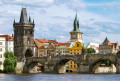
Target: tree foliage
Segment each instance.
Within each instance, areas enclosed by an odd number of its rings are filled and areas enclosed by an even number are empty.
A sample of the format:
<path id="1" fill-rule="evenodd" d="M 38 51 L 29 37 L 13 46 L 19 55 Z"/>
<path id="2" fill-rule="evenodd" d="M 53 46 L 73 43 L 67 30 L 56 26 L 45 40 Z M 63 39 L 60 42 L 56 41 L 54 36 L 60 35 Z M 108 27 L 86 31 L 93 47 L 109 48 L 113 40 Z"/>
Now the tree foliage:
<path id="1" fill-rule="evenodd" d="M 117 55 L 120 55 L 120 51 L 119 52 L 118 50 Z"/>
<path id="2" fill-rule="evenodd" d="M 104 64 L 108 67 L 110 67 L 112 63 L 110 62 L 112 61 L 105 61 Z"/>
<path id="3" fill-rule="evenodd" d="M 13 52 L 9 51 L 6 51 L 4 54 L 5 59 L 3 64 L 4 68 L 4 71 L 8 73 L 10 72 L 14 72 L 16 69 L 17 62 L 17 58 L 15 57 Z"/>
<path id="4" fill-rule="evenodd" d="M 25 53 L 25 57 L 27 58 L 28 57 L 32 57 L 33 55 L 32 50 L 31 49 L 27 49 Z"/>
<path id="5" fill-rule="evenodd" d="M 87 53 L 92 54 L 90 53 L 95 53 L 96 52 L 94 48 L 88 48 L 87 51 Z"/>

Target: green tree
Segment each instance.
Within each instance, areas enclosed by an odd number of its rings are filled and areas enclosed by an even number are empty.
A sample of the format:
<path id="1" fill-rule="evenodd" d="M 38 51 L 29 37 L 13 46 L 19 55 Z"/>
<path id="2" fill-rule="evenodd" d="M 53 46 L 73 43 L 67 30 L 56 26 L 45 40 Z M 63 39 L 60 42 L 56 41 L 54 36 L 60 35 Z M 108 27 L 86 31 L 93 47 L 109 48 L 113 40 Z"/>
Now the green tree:
<path id="1" fill-rule="evenodd" d="M 32 57 L 33 55 L 32 50 L 31 49 L 27 49 L 25 53 L 25 57 L 27 58 L 28 57 Z"/>
<path id="2" fill-rule="evenodd" d="M 90 53 L 95 53 L 96 52 L 94 48 L 88 48 L 87 51 L 87 53 L 92 54 Z"/>
<path id="3" fill-rule="evenodd" d="M 5 59 L 3 64 L 4 68 L 4 71 L 8 73 L 10 72 L 14 72 L 16 70 L 17 60 L 16 56 L 14 56 L 14 53 L 10 51 L 6 51 L 4 54 Z"/>
<path id="4" fill-rule="evenodd" d="M 109 61 L 105 61 L 104 64 L 108 67 L 112 66 L 111 65 L 111 62 Z"/>
<path id="5" fill-rule="evenodd" d="M 120 51 L 119 52 L 118 50 L 117 55 L 120 55 Z"/>

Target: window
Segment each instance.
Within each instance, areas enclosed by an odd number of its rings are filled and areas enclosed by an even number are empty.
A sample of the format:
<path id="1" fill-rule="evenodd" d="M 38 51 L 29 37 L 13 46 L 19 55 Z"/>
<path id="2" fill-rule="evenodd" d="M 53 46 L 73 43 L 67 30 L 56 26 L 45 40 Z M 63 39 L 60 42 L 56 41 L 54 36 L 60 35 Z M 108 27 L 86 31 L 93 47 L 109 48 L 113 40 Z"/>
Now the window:
<path id="1" fill-rule="evenodd" d="M 0 54 L 0 58 L 2 58 L 2 54 Z"/>
<path id="2" fill-rule="evenodd" d="M 0 42 L 0 45 L 2 45 L 2 42 Z"/>
<path id="3" fill-rule="evenodd" d="M 76 37 L 77 36 L 73 35 L 73 39 L 76 39 Z"/>
<path id="4" fill-rule="evenodd" d="M 0 65 L 2 65 L 2 61 L 0 61 Z"/>
<path id="5" fill-rule="evenodd" d="M 77 44 L 77 47 L 79 47 L 79 44 Z"/>
<path id="6" fill-rule="evenodd" d="M 30 32 L 31 36 L 33 34 L 31 30 Z"/>
<path id="7" fill-rule="evenodd" d="M 74 65 L 74 68 L 76 68 L 76 65 Z"/>
<path id="8" fill-rule="evenodd" d="M 0 48 L 0 51 L 2 51 L 2 48 Z"/>

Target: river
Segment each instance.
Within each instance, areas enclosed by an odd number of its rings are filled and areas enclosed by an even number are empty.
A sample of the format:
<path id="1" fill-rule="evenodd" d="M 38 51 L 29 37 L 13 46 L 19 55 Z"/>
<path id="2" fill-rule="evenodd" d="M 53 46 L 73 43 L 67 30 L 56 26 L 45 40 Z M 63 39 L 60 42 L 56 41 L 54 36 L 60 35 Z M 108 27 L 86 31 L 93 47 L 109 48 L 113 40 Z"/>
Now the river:
<path id="1" fill-rule="evenodd" d="M 120 75 L 116 74 L 19 74 L 21 75 L 15 74 L 0 74 L 0 81 L 120 81 Z"/>

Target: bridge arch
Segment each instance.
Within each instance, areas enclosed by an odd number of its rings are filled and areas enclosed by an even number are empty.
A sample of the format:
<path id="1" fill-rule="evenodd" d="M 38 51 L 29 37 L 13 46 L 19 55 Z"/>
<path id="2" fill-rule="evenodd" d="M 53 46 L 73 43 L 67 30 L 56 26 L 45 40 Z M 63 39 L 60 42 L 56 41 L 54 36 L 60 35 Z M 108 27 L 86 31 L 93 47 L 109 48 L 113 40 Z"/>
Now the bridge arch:
<path id="1" fill-rule="evenodd" d="M 66 63 L 70 61 L 75 61 L 73 62 L 77 64 L 77 67 L 79 65 L 75 59 L 62 59 L 58 61 L 57 61 L 55 65 L 54 66 L 54 72 L 57 73 L 65 73 L 66 71 L 66 66 L 65 68 Z"/>
<path id="2" fill-rule="evenodd" d="M 96 60 L 92 63 L 90 65 L 90 71 L 89 72 L 91 73 L 95 73 L 95 69 L 99 66 L 106 61 L 112 62 L 111 63 L 112 65 L 113 63 L 116 68 L 116 73 L 117 71 L 117 62 L 115 60 L 107 59 L 99 59 L 97 60 Z"/>
<path id="3" fill-rule="evenodd" d="M 43 68 L 42 71 L 44 71 L 44 62 L 40 61 L 32 61 L 25 63 L 24 70 L 25 72 L 30 73 L 38 73 L 37 69 L 39 69 L 37 68 L 41 66 Z"/>

